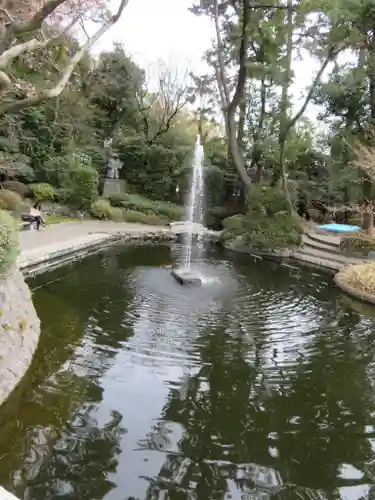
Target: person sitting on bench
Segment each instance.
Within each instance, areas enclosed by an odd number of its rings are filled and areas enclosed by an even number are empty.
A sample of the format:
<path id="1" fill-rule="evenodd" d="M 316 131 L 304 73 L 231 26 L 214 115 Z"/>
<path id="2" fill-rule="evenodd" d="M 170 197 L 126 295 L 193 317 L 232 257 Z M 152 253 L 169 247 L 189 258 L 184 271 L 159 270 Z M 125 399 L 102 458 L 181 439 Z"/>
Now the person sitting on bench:
<path id="1" fill-rule="evenodd" d="M 34 223 L 36 224 L 36 228 L 39 232 L 40 226 L 45 224 L 40 210 L 41 206 L 40 204 L 36 203 L 36 205 L 35 203 L 31 209 L 30 207 L 29 214 L 21 215 L 21 219 L 26 222 Z"/>

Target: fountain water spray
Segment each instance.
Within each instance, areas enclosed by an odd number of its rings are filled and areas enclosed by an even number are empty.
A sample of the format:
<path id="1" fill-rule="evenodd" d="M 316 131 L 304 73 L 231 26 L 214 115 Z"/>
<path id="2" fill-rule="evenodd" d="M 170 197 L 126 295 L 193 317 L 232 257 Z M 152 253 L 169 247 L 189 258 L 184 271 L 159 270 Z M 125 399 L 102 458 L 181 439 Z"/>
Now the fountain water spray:
<path id="1" fill-rule="evenodd" d="M 193 172 L 186 211 L 186 224 L 187 232 L 182 264 L 185 269 L 190 269 L 192 261 L 192 251 L 194 235 L 197 235 L 198 239 L 198 247 L 200 247 L 199 235 L 202 235 L 204 211 L 204 177 L 203 172 L 204 150 L 201 144 L 199 136 L 197 136 L 194 155 Z"/>

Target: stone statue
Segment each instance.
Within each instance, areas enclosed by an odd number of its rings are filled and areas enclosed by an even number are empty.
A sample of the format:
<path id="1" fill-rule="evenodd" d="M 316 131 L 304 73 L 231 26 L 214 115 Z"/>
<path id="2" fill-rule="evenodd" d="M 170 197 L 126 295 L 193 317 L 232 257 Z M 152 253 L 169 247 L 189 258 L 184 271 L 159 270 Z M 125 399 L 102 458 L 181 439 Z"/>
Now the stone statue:
<path id="1" fill-rule="evenodd" d="M 106 171 L 106 178 L 111 179 L 119 179 L 119 171 L 123 168 L 123 164 L 119 159 L 117 154 L 113 154 L 109 160 Z"/>

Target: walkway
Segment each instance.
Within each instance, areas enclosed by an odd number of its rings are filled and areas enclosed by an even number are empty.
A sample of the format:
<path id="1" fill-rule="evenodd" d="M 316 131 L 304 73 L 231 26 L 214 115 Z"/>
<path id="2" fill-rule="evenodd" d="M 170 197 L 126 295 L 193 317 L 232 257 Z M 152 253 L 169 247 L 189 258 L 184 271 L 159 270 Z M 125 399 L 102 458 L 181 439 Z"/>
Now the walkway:
<path id="1" fill-rule="evenodd" d="M 83 238 L 93 233 L 98 233 L 110 235 L 123 234 L 132 234 L 169 232 L 169 228 L 158 226 L 153 226 L 137 224 L 123 223 L 116 223 L 108 221 L 84 221 L 82 222 L 69 222 L 50 225 L 38 231 L 33 230 L 20 232 L 20 243 L 21 253 L 38 248 L 53 244 L 59 244 L 63 247 L 69 245 L 69 241 L 81 237 Z"/>
<path id="2" fill-rule="evenodd" d="M 69 256 L 83 252 L 101 246 L 111 240 L 116 236 L 131 237 L 139 237 L 144 236 L 176 234 L 166 227 L 124 223 L 115 223 L 108 221 L 84 221 L 82 222 L 70 222 L 55 224 L 43 228 L 39 231 L 34 230 L 30 231 L 21 231 L 19 236 L 21 253 L 18 262 L 21 269 L 24 270 L 53 260 L 57 258 L 69 260 Z"/>

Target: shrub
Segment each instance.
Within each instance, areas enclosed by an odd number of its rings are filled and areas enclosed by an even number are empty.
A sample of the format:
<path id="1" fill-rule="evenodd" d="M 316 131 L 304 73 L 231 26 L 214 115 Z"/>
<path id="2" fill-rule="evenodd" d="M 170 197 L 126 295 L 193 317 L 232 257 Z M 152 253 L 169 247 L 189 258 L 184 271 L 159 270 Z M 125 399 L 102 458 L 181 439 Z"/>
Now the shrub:
<path id="1" fill-rule="evenodd" d="M 302 230 L 297 221 L 289 215 L 287 208 L 287 203 L 283 196 L 276 189 L 267 187 L 258 190 L 254 190 L 252 198 L 249 201 L 249 212 L 245 215 L 237 215 L 226 218 L 223 222 L 224 229 L 220 239 L 223 241 L 234 240 L 240 236 L 243 244 L 260 250 L 275 249 L 280 249 L 300 245 Z"/>
<path id="2" fill-rule="evenodd" d="M 54 188 L 50 184 L 46 183 L 37 183 L 29 185 L 30 189 L 30 190 L 35 201 L 39 203 L 45 201 L 52 201 L 54 200 L 56 196 L 56 192 Z"/>
<path id="3" fill-rule="evenodd" d="M 218 230 L 222 229 L 225 218 L 229 215 L 227 212 L 226 208 L 222 207 L 213 207 L 207 211 L 206 223 L 207 227 L 211 229 Z"/>
<path id="4" fill-rule="evenodd" d="M 301 242 L 302 229 L 294 219 L 288 213 L 279 213 L 271 217 L 265 216 L 258 219 L 251 217 L 248 218 L 246 227 L 245 240 L 249 245 L 260 250 L 275 249 L 281 249 L 293 246 L 298 246 Z"/>
<path id="5" fill-rule="evenodd" d="M 16 227 L 16 223 L 14 219 L 11 215 L 4 211 L 0 210 L 0 273 L 2 274 L 6 273 L 9 268 L 15 263 L 19 251 L 18 238 L 18 232 Z"/>
<path id="6" fill-rule="evenodd" d="M 110 202 L 110 204 L 114 207 L 126 207 L 129 202 L 129 198 L 127 194 L 123 193 L 116 193 L 114 194 L 109 196 L 108 198 Z"/>
<path id="7" fill-rule="evenodd" d="M 345 236 L 341 238 L 340 245 L 341 250 L 346 251 L 350 251 L 357 252 L 375 250 L 375 236 L 373 236 L 361 231 L 356 231 Z"/>
<path id="8" fill-rule="evenodd" d="M 79 165 L 71 173 L 71 192 L 66 197 L 69 204 L 79 209 L 88 209 L 98 195 L 99 176 L 96 170 L 90 166 L 86 165 Z"/>
<path id="9" fill-rule="evenodd" d="M 99 199 L 92 203 L 92 204 L 90 208 L 90 213 L 94 218 L 102 220 L 111 218 L 111 209 L 113 208 L 108 201 L 108 200 L 103 199 Z"/>
<path id="10" fill-rule="evenodd" d="M 126 211 L 123 216 L 125 221 L 131 223 L 139 223 L 149 225 L 166 225 L 166 220 L 161 218 L 154 214 L 144 214 L 140 212 L 134 211 Z"/>
<path id="11" fill-rule="evenodd" d="M 281 192 L 279 188 L 270 187 L 266 186 L 261 186 L 263 187 L 258 187 L 252 190 L 250 196 L 248 203 L 248 208 L 250 212 L 261 213 L 261 214 L 271 216 L 278 213 L 288 211 L 288 204 L 283 193 Z"/>
<path id="12" fill-rule="evenodd" d="M 371 294 L 375 294 L 375 263 L 373 262 L 361 264 L 348 266 L 340 272 L 341 275 L 346 282 L 355 288 L 360 290 Z"/>
<path id="13" fill-rule="evenodd" d="M 8 181 L 4 181 L 2 184 L 3 188 L 10 191 L 14 192 L 18 194 L 23 198 L 25 198 L 29 195 L 30 191 L 29 187 L 25 184 L 21 182 L 14 180 L 10 180 Z"/>
<path id="14" fill-rule="evenodd" d="M 10 211 L 19 211 L 23 205 L 23 201 L 20 195 L 15 192 L 5 189 L 1 189 L 0 192 L 0 209 Z"/>
<path id="15" fill-rule="evenodd" d="M 126 193 L 118 193 L 108 197 L 112 206 L 140 212 L 147 215 L 154 214 L 159 216 L 168 218 L 170 220 L 181 220 L 184 215 L 184 208 L 181 206 L 166 202 L 150 200 L 139 195 Z"/>

